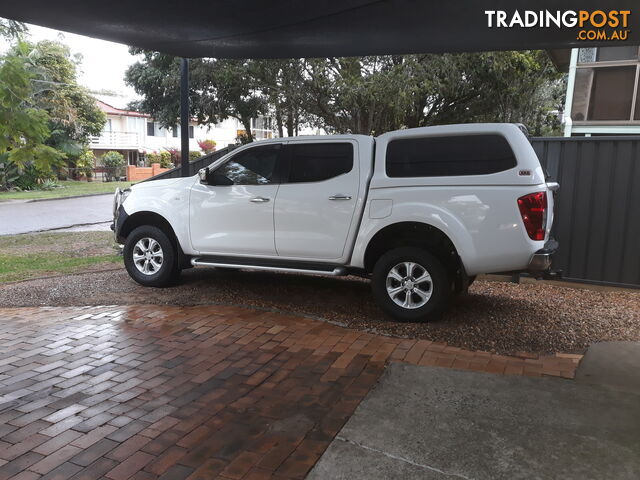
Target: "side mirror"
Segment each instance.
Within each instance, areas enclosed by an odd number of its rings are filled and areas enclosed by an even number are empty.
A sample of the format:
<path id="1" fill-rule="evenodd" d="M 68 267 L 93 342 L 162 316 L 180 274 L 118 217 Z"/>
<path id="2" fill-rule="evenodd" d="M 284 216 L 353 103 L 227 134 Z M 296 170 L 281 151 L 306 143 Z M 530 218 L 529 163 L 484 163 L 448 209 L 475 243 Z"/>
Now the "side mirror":
<path id="1" fill-rule="evenodd" d="M 201 168 L 198 172 L 199 179 L 201 183 L 206 184 L 208 183 L 209 169 L 209 167 Z"/>

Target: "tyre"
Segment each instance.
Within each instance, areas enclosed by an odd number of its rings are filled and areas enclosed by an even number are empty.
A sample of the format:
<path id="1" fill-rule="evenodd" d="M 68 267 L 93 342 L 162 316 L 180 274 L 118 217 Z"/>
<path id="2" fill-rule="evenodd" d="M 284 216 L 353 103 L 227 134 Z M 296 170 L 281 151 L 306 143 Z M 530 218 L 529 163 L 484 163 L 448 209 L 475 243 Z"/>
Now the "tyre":
<path id="1" fill-rule="evenodd" d="M 451 280 L 445 268 L 437 258 L 425 250 L 415 247 L 401 247 L 389 251 L 380 257 L 373 269 L 372 282 L 372 288 L 375 299 L 383 311 L 395 320 L 402 321 L 425 321 L 437 319 L 444 311 L 448 305 L 451 295 Z"/>
<path id="2" fill-rule="evenodd" d="M 144 286 L 163 287 L 173 284 L 178 278 L 180 271 L 176 248 L 168 236 L 159 228 L 152 226 L 145 225 L 135 228 L 127 237 L 123 252 L 125 266 L 130 276 L 138 283 Z"/>

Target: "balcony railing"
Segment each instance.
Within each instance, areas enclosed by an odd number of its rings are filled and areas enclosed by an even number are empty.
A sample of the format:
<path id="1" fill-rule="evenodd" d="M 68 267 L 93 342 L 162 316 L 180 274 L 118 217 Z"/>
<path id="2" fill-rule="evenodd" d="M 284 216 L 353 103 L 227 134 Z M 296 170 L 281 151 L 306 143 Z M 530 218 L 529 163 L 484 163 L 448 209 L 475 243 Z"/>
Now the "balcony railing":
<path id="1" fill-rule="evenodd" d="M 136 148 L 139 146 L 138 139 L 139 137 L 137 132 L 115 131 L 108 132 L 104 132 L 99 136 L 91 137 L 90 143 L 94 148 L 105 147 L 109 148 L 124 147 L 131 147 Z"/>
<path id="2" fill-rule="evenodd" d="M 255 140 L 259 140 L 268 139 L 274 138 L 274 134 L 273 130 L 269 129 L 252 128 L 251 131 L 253 136 Z"/>

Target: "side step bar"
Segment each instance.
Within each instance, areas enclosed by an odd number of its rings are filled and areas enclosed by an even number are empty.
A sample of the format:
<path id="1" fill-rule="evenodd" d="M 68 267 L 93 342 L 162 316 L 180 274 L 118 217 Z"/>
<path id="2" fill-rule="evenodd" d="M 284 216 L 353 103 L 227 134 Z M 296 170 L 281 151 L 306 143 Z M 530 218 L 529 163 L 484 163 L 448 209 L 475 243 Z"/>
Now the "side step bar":
<path id="1" fill-rule="evenodd" d="M 268 271 L 310 274 L 320 274 L 336 276 L 342 276 L 347 275 L 347 269 L 344 267 L 335 267 L 330 270 L 297 268 L 293 267 L 244 264 L 238 264 L 217 262 L 199 258 L 191 258 L 191 264 L 194 266 L 220 267 Z"/>

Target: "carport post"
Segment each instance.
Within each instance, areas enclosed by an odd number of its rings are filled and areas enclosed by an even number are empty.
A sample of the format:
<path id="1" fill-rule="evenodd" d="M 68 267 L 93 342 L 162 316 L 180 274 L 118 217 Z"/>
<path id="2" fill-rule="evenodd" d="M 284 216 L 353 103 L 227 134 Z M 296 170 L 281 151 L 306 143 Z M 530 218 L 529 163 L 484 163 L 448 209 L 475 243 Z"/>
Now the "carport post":
<path id="1" fill-rule="evenodd" d="M 181 82 L 180 109 L 181 131 L 181 176 L 186 177 L 190 176 L 189 154 L 189 60 L 186 58 L 181 58 Z"/>

